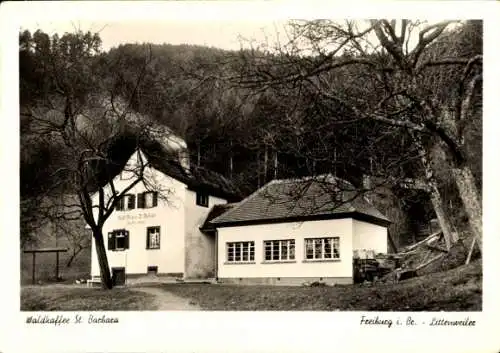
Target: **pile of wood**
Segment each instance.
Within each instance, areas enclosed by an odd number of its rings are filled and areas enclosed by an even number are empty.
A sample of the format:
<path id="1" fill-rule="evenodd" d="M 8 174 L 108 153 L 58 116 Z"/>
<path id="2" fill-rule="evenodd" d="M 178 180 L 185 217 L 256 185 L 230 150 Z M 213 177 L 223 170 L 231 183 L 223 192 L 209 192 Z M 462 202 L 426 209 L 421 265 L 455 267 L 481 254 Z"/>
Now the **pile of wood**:
<path id="1" fill-rule="evenodd" d="M 420 241 L 404 248 L 396 254 L 375 254 L 365 253 L 361 254 L 357 253 L 354 254 L 354 275 L 356 283 L 368 281 L 397 282 L 420 275 L 426 267 L 444 257 L 448 252 L 446 249 L 442 232 L 439 231 L 432 234 Z"/>
<path id="2" fill-rule="evenodd" d="M 399 266 L 396 267 L 385 276 L 382 280 L 384 282 L 392 281 L 393 282 L 397 282 L 420 275 L 424 272 L 426 267 L 442 259 L 449 253 L 446 248 L 442 232 L 440 231 L 430 235 L 424 239 L 416 243 L 403 248 L 397 255 L 399 259 Z"/>

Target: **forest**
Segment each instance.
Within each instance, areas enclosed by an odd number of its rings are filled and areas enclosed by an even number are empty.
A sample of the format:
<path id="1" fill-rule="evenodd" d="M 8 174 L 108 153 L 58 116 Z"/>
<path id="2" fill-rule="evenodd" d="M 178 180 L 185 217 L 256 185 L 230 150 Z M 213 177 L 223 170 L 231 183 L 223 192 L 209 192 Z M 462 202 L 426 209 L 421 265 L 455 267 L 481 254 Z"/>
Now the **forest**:
<path id="1" fill-rule="evenodd" d="M 20 88 L 20 109 L 21 246 L 36 240 L 37 230 L 47 222 L 65 225 L 85 220 L 95 233 L 105 220 L 108 210 L 98 219 L 89 219 L 88 196 L 99 189 L 126 143 L 134 143 L 146 126 L 162 126 L 186 141 L 191 163 L 219 172 L 231 181 L 244 197 L 272 179 L 333 174 L 349 181 L 381 207 L 395 221 L 390 230 L 397 247 L 417 241 L 415 223 L 425 224 L 437 218 L 448 250 L 462 237 L 474 238 L 479 250 L 482 245 L 482 21 L 443 22 L 432 24 L 406 20 L 372 20 L 362 25 L 354 21 L 311 20 L 288 23 L 289 40 L 277 46 L 264 46 L 232 51 L 193 45 L 124 44 L 103 52 L 100 34 L 80 31 L 50 36 L 40 30 L 19 32 Z M 82 127 L 81 116 L 92 122 Z M 67 201 L 68 195 L 75 195 L 75 200 Z"/>

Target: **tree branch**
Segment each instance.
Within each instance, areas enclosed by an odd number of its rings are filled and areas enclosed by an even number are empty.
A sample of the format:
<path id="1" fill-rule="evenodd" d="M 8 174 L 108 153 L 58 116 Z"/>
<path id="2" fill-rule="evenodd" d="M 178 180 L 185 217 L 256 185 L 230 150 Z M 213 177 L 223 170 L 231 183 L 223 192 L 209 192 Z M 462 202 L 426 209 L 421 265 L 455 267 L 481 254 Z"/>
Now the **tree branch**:
<path id="1" fill-rule="evenodd" d="M 433 41 L 442 34 L 448 25 L 457 21 L 443 21 L 436 24 L 427 27 L 420 31 L 419 36 L 419 41 L 414 49 L 410 54 L 412 68 L 416 68 L 421 55 L 425 48 Z M 431 32 L 428 34 L 426 33 Z"/>

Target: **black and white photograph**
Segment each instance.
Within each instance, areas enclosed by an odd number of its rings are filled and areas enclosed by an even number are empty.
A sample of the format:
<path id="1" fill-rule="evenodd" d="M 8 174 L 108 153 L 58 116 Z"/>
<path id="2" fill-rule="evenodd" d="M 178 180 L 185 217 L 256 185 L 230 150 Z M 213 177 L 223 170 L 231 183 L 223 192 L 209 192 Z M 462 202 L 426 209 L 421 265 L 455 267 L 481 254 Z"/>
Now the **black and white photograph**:
<path id="1" fill-rule="evenodd" d="M 46 20 L 35 15 L 17 26 L 18 98 L 11 124 L 19 124 L 18 139 L 19 155 L 19 196 L 18 230 L 10 232 L 13 251 L 19 251 L 19 309 L 26 323 L 64 323 L 70 312 L 90 313 L 89 324 L 117 324 L 121 312 L 357 312 L 357 326 L 400 326 L 399 317 L 383 319 L 384 312 L 439 313 L 425 320 L 426 326 L 477 326 L 473 314 L 485 311 L 483 301 L 483 189 L 483 63 L 485 22 L 482 18 L 432 14 L 432 19 L 407 13 L 401 16 L 354 17 L 319 13 L 315 16 L 237 19 L 135 18 L 94 18 Z M 403 315 L 404 325 L 421 325 Z M 445 313 L 464 313 L 447 319 Z"/>

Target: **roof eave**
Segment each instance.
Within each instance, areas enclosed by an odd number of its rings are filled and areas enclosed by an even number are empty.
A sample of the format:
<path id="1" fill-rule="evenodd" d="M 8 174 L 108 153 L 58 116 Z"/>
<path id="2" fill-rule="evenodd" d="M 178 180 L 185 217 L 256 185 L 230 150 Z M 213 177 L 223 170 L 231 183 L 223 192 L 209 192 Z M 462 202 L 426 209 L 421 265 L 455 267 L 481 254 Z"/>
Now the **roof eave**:
<path id="1" fill-rule="evenodd" d="M 357 212 L 345 212 L 341 213 L 312 215 L 276 218 L 246 220 L 240 221 L 218 222 L 211 222 L 212 226 L 216 228 L 242 226 L 253 225 L 268 224 L 285 223 L 311 221 L 324 220 L 343 219 L 350 218 L 381 226 L 388 227 L 392 222 L 386 219 L 381 218 L 366 214 Z"/>

